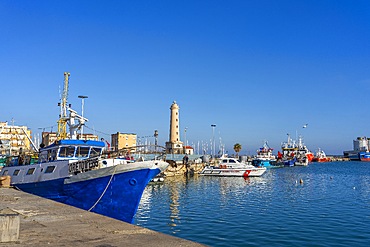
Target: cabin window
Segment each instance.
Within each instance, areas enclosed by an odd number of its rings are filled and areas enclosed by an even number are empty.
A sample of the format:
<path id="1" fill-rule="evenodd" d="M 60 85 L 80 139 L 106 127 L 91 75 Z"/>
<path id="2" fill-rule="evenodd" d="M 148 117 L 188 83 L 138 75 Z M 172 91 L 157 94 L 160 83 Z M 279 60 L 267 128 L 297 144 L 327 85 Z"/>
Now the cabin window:
<path id="1" fill-rule="evenodd" d="M 45 173 L 51 173 L 55 170 L 55 166 L 48 166 L 45 171 Z"/>
<path id="2" fill-rule="evenodd" d="M 3 174 L 1 175 L 5 176 L 8 175 L 8 170 L 4 170 Z"/>
<path id="3" fill-rule="evenodd" d="M 59 157 L 72 157 L 74 156 L 75 148 L 74 146 L 70 146 L 66 147 L 61 147 L 59 153 Z"/>
<path id="4" fill-rule="evenodd" d="M 90 155 L 90 157 L 95 157 L 100 156 L 101 152 L 101 148 L 91 148 Z"/>
<path id="5" fill-rule="evenodd" d="M 88 157 L 89 149 L 89 147 L 77 147 L 76 157 Z"/>
<path id="6" fill-rule="evenodd" d="M 13 172 L 13 176 L 17 176 L 19 174 L 20 170 L 18 169 Z"/>
<path id="7" fill-rule="evenodd" d="M 236 163 L 236 161 L 234 160 L 229 160 L 229 163 Z"/>
<path id="8" fill-rule="evenodd" d="M 56 149 L 50 149 L 52 150 L 48 150 L 47 157 L 48 161 L 52 161 L 56 160 Z"/>
<path id="9" fill-rule="evenodd" d="M 32 175 L 34 173 L 35 169 L 36 168 L 31 168 L 27 171 L 26 175 Z"/>
<path id="10" fill-rule="evenodd" d="M 40 155 L 39 154 L 39 158 L 40 162 L 47 162 L 47 153 L 49 152 L 45 151 L 42 151 Z"/>

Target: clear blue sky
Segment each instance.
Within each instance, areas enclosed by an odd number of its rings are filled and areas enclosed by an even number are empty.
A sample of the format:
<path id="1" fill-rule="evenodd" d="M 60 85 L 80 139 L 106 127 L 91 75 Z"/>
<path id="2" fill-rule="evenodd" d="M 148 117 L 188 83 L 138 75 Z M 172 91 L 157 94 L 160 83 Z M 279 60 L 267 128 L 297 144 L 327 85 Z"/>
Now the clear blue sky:
<path id="1" fill-rule="evenodd" d="M 85 115 L 89 120 L 87 127 L 98 130 L 100 137 L 111 138 L 101 133 L 130 132 L 142 136 L 152 136 L 156 128 L 159 133 L 159 143 L 163 145 L 169 137 L 170 104 L 175 100 L 180 105 L 180 128 L 183 141 L 185 126 L 188 143 L 209 142 L 212 137 L 211 124 L 216 124 L 215 139 L 221 138 L 230 154 L 235 143 L 242 144 L 241 154 L 253 154 L 265 139 L 277 151 L 289 132 L 295 139 L 296 133 L 303 135 L 306 145 L 313 151 L 320 147 L 329 154 L 342 154 L 343 150 L 352 149 L 352 140 L 359 136 L 370 136 L 368 108 L 370 88 L 370 1 L 366 0 L 301 0 L 179 1 L 98 1 L 0 0 L 0 69 L 1 91 L 0 121 L 15 121 L 15 125 L 28 125 L 34 134 L 41 132 L 39 128 L 52 126 L 57 130 L 59 91 L 63 86 L 63 72 L 71 72 L 68 102 L 80 113 L 81 102 L 77 95 L 88 95 L 85 104 Z M 301 128 L 308 122 L 308 128 Z"/>

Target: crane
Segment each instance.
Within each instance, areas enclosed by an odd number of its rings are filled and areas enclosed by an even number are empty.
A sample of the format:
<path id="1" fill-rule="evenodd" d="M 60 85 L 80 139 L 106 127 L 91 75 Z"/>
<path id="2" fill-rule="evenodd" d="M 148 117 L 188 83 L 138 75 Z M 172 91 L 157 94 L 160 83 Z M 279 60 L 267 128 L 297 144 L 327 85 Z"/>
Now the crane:
<path id="1" fill-rule="evenodd" d="M 58 121 L 58 129 L 57 138 L 58 140 L 67 138 L 67 122 L 69 118 L 68 119 L 67 112 L 67 108 L 68 90 L 68 86 L 70 73 L 68 72 L 64 72 L 64 86 L 61 100 L 60 105 L 60 117 Z"/>
<path id="2" fill-rule="evenodd" d="M 77 131 L 81 129 L 84 124 L 88 121 L 88 119 L 84 117 L 77 114 L 78 113 L 69 107 L 71 106 L 67 104 L 68 94 L 68 86 L 70 73 L 68 72 L 64 72 L 64 86 L 60 104 L 60 117 L 58 121 L 58 127 L 57 140 L 66 139 L 68 138 L 75 139 L 77 138 Z M 67 124 L 68 124 L 70 132 L 68 137 L 67 131 Z M 67 115 L 67 110 L 69 113 L 68 117 Z M 75 121 L 78 120 L 78 122 Z"/>

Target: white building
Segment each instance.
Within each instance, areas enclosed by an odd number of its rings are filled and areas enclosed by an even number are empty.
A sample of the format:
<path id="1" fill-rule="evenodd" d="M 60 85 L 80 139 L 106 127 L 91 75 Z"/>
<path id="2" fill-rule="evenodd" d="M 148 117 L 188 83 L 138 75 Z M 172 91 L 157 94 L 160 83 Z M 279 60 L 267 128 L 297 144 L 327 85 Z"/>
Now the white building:
<path id="1" fill-rule="evenodd" d="M 27 126 L 8 125 L 8 122 L 0 122 L 0 155 L 19 155 L 20 151 L 25 152 L 31 151 L 32 148 L 31 131 Z"/>

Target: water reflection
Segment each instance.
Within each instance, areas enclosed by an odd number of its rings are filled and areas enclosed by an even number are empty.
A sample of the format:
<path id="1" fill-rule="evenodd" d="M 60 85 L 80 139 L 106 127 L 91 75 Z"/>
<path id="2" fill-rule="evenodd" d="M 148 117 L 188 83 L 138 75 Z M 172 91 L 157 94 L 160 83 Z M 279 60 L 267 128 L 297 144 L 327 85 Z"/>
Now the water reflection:
<path id="1" fill-rule="evenodd" d="M 190 178 L 182 177 L 167 177 L 163 183 L 148 185 L 143 195 L 134 223 L 154 230 L 203 243 L 212 246 L 246 246 L 246 238 L 249 246 L 288 246 L 348 246 L 352 244 L 366 246 L 370 240 L 370 234 L 367 227 L 370 223 L 370 170 L 368 164 L 343 162 L 338 164 L 334 163 L 326 164 L 311 164 L 307 167 L 294 167 L 268 170 L 262 177 L 252 178 L 228 178 L 195 176 Z"/>
<path id="2" fill-rule="evenodd" d="M 243 202 L 248 196 L 251 202 L 258 200 L 253 198 L 259 198 L 261 193 L 265 193 L 271 190 L 271 176 L 266 173 L 266 177 L 255 177 L 251 178 L 233 177 L 205 177 L 196 175 L 192 177 L 181 176 L 171 177 L 167 177 L 164 182 L 158 183 L 152 183 L 148 185 L 143 194 L 136 217 L 136 224 L 140 225 L 144 225 L 151 220 L 150 216 L 154 212 L 158 213 L 157 217 L 161 219 L 161 224 L 166 224 L 169 228 L 171 233 L 175 234 L 181 231 L 182 227 L 177 227 L 184 221 L 196 221 L 200 217 L 209 221 L 226 222 L 228 220 L 223 210 L 227 209 L 231 203 L 235 206 L 243 206 Z M 213 212 L 209 215 L 205 212 Z"/>
<path id="3" fill-rule="evenodd" d="M 136 213 L 136 217 L 140 217 L 141 220 L 143 224 L 150 220 L 150 216 L 149 211 L 150 213 L 153 209 L 152 210 L 153 205 L 152 201 L 156 194 L 161 194 L 161 190 L 163 189 L 164 185 L 163 183 L 151 183 L 153 184 L 149 184 L 143 192 L 140 203 L 138 208 L 138 212 Z"/>
<path id="4" fill-rule="evenodd" d="M 171 179 L 170 178 L 169 185 L 170 190 L 169 197 L 170 201 L 169 205 L 170 209 L 170 219 L 169 226 L 171 226 L 173 230 L 175 233 L 176 221 L 180 220 L 179 213 L 180 213 L 179 206 L 179 190 L 176 185 L 177 185 L 176 180 L 175 181 Z"/>

